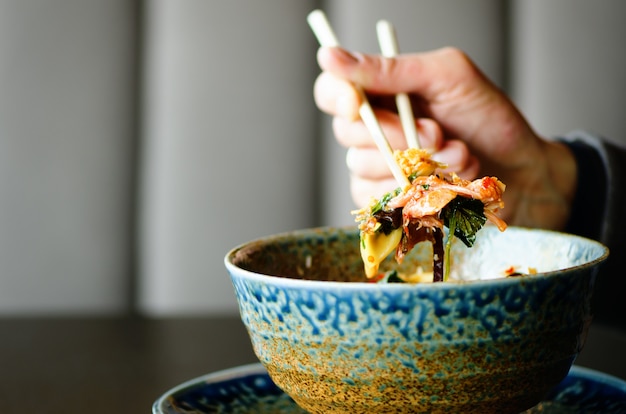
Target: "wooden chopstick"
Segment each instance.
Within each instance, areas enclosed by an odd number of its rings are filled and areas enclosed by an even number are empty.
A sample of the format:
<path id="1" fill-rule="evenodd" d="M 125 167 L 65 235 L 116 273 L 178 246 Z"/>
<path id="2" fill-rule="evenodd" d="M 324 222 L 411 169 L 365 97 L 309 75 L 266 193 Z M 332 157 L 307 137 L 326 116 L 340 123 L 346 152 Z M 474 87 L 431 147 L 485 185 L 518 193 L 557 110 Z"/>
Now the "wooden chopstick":
<path id="1" fill-rule="evenodd" d="M 388 166 L 399 185 L 403 188 L 411 184 L 410 182 L 397 162 L 393 154 L 393 151 L 384 133 L 362 88 L 358 85 L 353 85 L 359 94 L 361 101 L 359 112 L 361 118 L 370 132 L 379 150 L 382 154 Z M 317 39 L 321 46 L 330 47 L 340 47 L 339 42 L 324 12 L 320 10 L 314 10 L 308 15 L 307 20 Z"/>
<path id="2" fill-rule="evenodd" d="M 420 148 L 420 146 L 413 113 L 409 98 L 406 93 L 398 93 L 396 96 L 396 103 L 406 140 L 409 148 Z M 399 53 L 399 49 L 397 39 L 396 31 L 392 24 L 386 20 L 380 20 L 376 26 L 380 48 L 384 57 L 396 57 Z"/>

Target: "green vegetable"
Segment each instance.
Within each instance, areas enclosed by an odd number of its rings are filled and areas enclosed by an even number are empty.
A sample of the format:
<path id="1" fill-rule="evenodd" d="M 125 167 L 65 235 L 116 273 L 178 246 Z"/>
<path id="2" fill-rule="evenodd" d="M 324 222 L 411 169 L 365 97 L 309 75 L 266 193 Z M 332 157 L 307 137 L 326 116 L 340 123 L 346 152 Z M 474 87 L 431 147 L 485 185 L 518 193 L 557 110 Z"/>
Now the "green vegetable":
<path id="1" fill-rule="evenodd" d="M 447 280 L 450 272 L 450 254 L 452 239 L 453 235 L 460 239 L 467 247 L 472 247 L 476 239 L 476 234 L 486 222 L 486 218 L 484 214 L 484 204 L 479 200 L 458 196 L 442 209 L 442 217 L 444 221 L 444 225 L 449 228 L 449 234 L 446 242 L 444 256 L 444 274 L 443 281 Z"/>
<path id="2" fill-rule="evenodd" d="M 373 216 L 374 215 L 384 210 L 387 204 L 390 200 L 396 196 L 401 193 L 401 188 L 399 187 L 393 191 L 386 194 L 373 206 L 372 206 L 370 214 Z"/>
<path id="3" fill-rule="evenodd" d="M 385 273 L 384 277 L 383 277 L 376 283 L 406 283 L 405 281 L 398 276 L 398 272 L 396 270 L 392 270 Z"/>
<path id="4" fill-rule="evenodd" d="M 370 208 L 370 216 L 375 218 L 378 224 L 378 225 L 375 231 L 388 235 L 402 225 L 402 209 L 388 209 L 387 205 L 389 201 L 401 193 L 401 188 L 397 188 L 397 189 L 384 195 L 379 201 Z"/>
<path id="5" fill-rule="evenodd" d="M 476 234 L 486 222 L 486 218 L 484 214 L 484 204 L 479 200 L 458 196 L 442 209 L 442 217 L 445 225 L 451 231 L 449 232 L 458 238 L 468 247 L 472 247 L 476 238 Z"/>

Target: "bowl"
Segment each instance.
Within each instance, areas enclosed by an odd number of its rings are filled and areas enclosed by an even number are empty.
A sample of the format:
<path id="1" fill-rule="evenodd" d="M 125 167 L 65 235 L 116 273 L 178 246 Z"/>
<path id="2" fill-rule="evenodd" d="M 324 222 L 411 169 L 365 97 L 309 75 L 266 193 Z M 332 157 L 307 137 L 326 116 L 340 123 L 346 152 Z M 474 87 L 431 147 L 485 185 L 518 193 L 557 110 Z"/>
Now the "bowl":
<path id="1" fill-rule="evenodd" d="M 225 256 L 225 263 L 233 284 L 242 320 L 248 331 L 254 351 L 274 382 L 300 406 L 312 413 L 518 413 L 535 405 L 565 377 L 584 344 L 591 319 L 590 302 L 598 267 L 608 256 L 608 249 L 598 242 L 567 234 L 542 230 L 510 227 L 503 233 L 488 225 L 480 231 L 475 245 L 471 249 L 454 242 L 451 255 L 454 280 L 439 283 L 395 284 L 368 283 L 365 279 L 359 249 L 359 235 L 356 228 L 316 228 L 269 236 L 236 247 Z M 418 266 L 427 267 L 433 261 L 430 243 L 420 243 L 399 266 L 392 258 L 385 261 L 380 270 L 396 269 L 409 272 Z M 531 274 L 515 277 L 503 276 L 512 269 L 527 269 Z"/>

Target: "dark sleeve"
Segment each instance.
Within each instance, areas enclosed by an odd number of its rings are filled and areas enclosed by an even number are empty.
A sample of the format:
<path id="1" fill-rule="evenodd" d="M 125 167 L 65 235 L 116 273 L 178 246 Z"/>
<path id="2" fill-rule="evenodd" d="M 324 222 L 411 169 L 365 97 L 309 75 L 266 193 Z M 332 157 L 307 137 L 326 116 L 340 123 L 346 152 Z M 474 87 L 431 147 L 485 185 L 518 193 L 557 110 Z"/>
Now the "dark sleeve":
<path id="1" fill-rule="evenodd" d="M 604 213 L 606 209 L 607 199 L 607 171 L 600 155 L 596 149 L 581 141 L 566 142 L 576 159 L 577 165 L 577 187 L 570 214 L 565 231 L 571 233 L 598 240 L 601 240 Z"/>
<path id="2" fill-rule="evenodd" d="M 566 231 L 600 241 L 610 249 L 609 259 L 600 269 L 594 295 L 594 317 L 597 322 L 618 327 L 626 331 L 626 271 L 626 240 L 623 236 L 626 232 L 626 147 L 586 132 L 575 131 L 560 139 L 569 146 L 577 160 L 578 170 L 578 185 Z"/>

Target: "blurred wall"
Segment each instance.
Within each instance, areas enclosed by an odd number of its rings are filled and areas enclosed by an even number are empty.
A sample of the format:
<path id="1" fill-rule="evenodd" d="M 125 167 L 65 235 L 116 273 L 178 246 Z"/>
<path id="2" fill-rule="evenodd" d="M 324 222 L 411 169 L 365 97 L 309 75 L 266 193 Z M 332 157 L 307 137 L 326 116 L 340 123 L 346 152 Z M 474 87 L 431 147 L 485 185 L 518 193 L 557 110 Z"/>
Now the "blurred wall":
<path id="1" fill-rule="evenodd" d="M 316 110 L 311 97 L 312 83 L 316 71 L 314 41 L 306 24 L 306 15 L 315 5 L 309 1 L 274 0 L 269 2 L 239 1 L 218 2 L 201 0 L 185 1 L 160 0 L 147 2 L 145 12 L 145 40 L 141 190 L 141 202 L 139 305 L 143 311 L 153 314 L 208 311 L 235 311 L 234 294 L 223 265 L 223 258 L 228 249 L 251 238 L 313 225 L 315 221 Z"/>
<path id="2" fill-rule="evenodd" d="M 623 99 L 626 94 L 626 26 L 623 21 L 626 16 L 626 2 L 619 0 L 566 0 L 534 1 L 515 0 L 511 6 L 512 23 L 510 51 L 511 82 L 510 89 L 518 104 L 539 132 L 548 136 L 558 135 L 573 129 L 584 129 L 604 135 L 609 138 L 626 143 L 626 120 Z"/>
<path id="3" fill-rule="evenodd" d="M 513 96 L 539 132 L 549 136 L 584 127 L 623 141 L 626 127 L 621 100 L 626 88 L 625 28 L 619 19 L 626 14 L 626 2 L 619 0 L 473 0 L 409 0 L 267 1 L 146 0 L 141 2 L 81 0 L 0 0 L 0 314 L 120 313 L 137 310 L 149 316 L 236 312 L 235 299 L 221 260 L 228 249 L 253 237 L 314 225 L 352 224 L 345 153 L 330 134 L 329 121 L 313 105 L 312 88 L 318 69 L 315 60 L 316 43 L 305 21 L 307 12 L 319 6 L 326 10 L 344 47 L 376 53 L 375 22 L 384 17 L 397 25 L 401 51 L 417 51 L 452 45 L 465 49 L 484 71 Z"/>
<path id="4" fill-rule="evenodd" d="M 136 137 L 135 131 L 136 59 L 136 10 L 133 4 L 123 0 L 99 1 L 64 0 L 0 0 L 0 313 L 17 313 L 84 312 L 88 313 L 117 312 L 130 306 L 129 288 L 132 277 L 133 229 L 133 184 Z"/>

